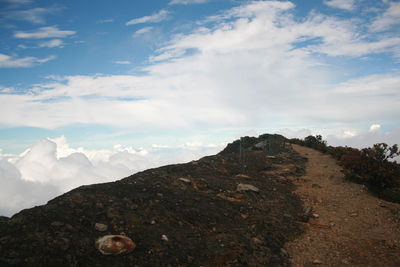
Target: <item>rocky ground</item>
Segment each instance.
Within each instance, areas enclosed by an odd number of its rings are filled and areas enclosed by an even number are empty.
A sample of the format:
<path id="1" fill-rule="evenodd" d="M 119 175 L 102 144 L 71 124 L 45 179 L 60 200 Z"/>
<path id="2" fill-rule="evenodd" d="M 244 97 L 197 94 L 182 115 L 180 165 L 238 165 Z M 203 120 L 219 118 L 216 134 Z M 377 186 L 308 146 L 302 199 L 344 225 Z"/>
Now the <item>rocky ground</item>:
<path id="1" fill-rule="evenodd" d="M 292 183 L 304 174 L 306 160 L 284 143 L 284 137 L 264 135 L 259 138 L 249 138 L 242 140 L 241 149 L 239 140 L 230 145 L 220 154 L 184 164 L 171 165 L 141 172 L 116 182 L 80 187 L 50 201 L 46 205 L 24 210 L 10 218 L 0 217 L 0 266 L 289 266 L 289 254 L 284 248 L 285 243 L 293 240 L 301 234 L 310 215 L 304 213 L 301 200 L 294 192 L 295 187 Z M 117 255 L 104 255 L 95 247 L 95 242 L 99 237 L 116 234 L 130 237 L 137 246 L 131 253 Z"/>

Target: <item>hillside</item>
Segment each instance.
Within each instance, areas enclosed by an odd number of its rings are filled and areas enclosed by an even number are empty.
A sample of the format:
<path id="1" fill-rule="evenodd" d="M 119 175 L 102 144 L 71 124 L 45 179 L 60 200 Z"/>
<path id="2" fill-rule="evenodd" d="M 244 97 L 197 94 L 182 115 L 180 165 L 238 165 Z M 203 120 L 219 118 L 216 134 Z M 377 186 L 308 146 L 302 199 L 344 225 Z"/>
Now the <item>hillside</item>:
<path id="1" fill-rule="evenodd" d="M 376 266 L 380 263 L 385 266 L 400 266 L 400 205 L 386 202 L 370 195 L 363 186 L 345 181 L 341 169 L 333 158 L 311 149 L 289 144 L 283 136 L 266 134 L 256 138 L 247 137 L 230 144 L 218 154 L 187 163 L 166 166 L 141 172 L 116 182 L 79 187 L 50 201 L 45 205 L 22 211 L 11 218 L 0 218 L 0 266 L 215 266 Z M 132 239 L 136 248 L 129 253 L 117 255 L 104 255 L 96 248 L 95 241 L 104 235 L 123 235 Z"/>
<path id="2" fill-rule="evenodd" d="M 307 220 L 303 215 L 303 208 L 300 200 L 293 192 L 292 180 L 304 174 L 305 159 L 292 150 L 283 137 L 265 135 L 258 138 L 245 138 L 242 145 L 235 141 L 219 154 L 184 164 L 171 165 L 138 173 L 116 182 L 80 187 L 50 201 L 46 205 L 24 210 L 9 219 L 3 218 L 0 223 L 0 266 L 228 266 L 286 266 L 289 262 L 288 255 L 283 246 L 302 232 L 302 221 Z M 127 254 L 113 255 L 102 255 L 95 246 L 95 242 L 99 237 L 112 234 L 127 235 L 136 245 L 136 249 Z M 270 148 L 274 147 L 276 151 L 265 151 L 266 140 L 272 140 Z"/>

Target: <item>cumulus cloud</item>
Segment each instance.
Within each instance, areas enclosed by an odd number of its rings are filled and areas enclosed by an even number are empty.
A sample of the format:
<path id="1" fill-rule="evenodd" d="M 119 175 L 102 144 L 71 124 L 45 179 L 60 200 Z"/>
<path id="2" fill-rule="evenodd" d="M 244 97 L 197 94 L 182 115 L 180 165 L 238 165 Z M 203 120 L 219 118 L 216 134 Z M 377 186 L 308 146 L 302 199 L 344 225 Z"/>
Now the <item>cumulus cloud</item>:
<path id="1" fill-rule="evenodd" d="M 55 59 L 55 56 L 50 56 L 46 58 L 26 57 L 15 57 L 3 54 L 0 54 L 0 68 L 16 68 L 31 67 L 35 65 L 41 64 L 49 61 Z"/>
<path id="2" fill-rule="evenodd" d="M 151 15 L 133 19 L 126 22 L 126 25 L 133 25 L 145 23 L 155 23 L 163 21 L 167 19 L 169 15 L 169 11 L 165 10 L 160 10 L 160 11 Z"/>
<path id="3" fill-rule="evenodd" d="M 292 2 L 272 1 L 255 1 L 231 9 L 209 18 L 193 31 L 175 36 L 150 58 L 153 64 L 141 69 L 146 73 L 140 76 L 123 75 L 68 76 L 46 83 L 37 85 L 27 94 L 0 94 L 2 113 L 9 115 L 0 117 L 0 124 L 11 126 L 29 126 L 45 128 L 53 128 L 79 123 L 119 126 L 128 129 L 164 130 L 177 128 L 203 130 L 253 127 L 260 128 L 268 125 L 274 128 L 297 127 L 312 125 L 360 125 L 371 124 L 371 120 L 390 125 L 397 122 L 400 76 L 396 72 L 386 75 L 372 75 L 335 83 L 336 69 L 329 65 L 329 58 L 338 56 L 347 57 L 364 56 L 374 53 L 389 52 L 398 48 L 399 39 L 384 35 L 379 38 L 360 33 L 360 27 L 345 18 L 332 17 L 313 12 L 302 21 L 294 17 L 295 6 Z"/>
<path id="4" fill-rule="evenodd" d="M 42 27 L 35 31 L 18 31 L 14 33 L 14 37 L 16 38 L 29 39 L 36 39 L 55 38 L 63 38 L 68 36 L 73 35 L 77 32 L 76 31 L 66 30 L 61 30 L 56 26 L 45 26 L 47 27 Z"/>
<path id="5" fill-rule="evenodd" d="M 351 10 L 355 9 L 356 0 L 325 0 L 324 3 L 325 4 L 330 7 L 335 8 L 346 10 Z"/>
<path id="6" fill-rule="evenodd" d="M 135 149 L 118 145 L 111 150 L 89 150 L 82 148 L 71 148 L 63 136 L 62 136 L 54 139 L 44 139 L 39 142 L 19 155 L 2 154 L 0 149 L 0 176 L 1 180 L 0 195 L 0 215 L 10 216 L 21 209 L 43 204 L 52 198 L 81 185 L 114 181 L 145 169 L 171 163 L 185 162 L 199 158 L 203 156 L 216 153 L 222 149 L 223 145 L 209 145 L 201 143 L 189 143 L 174 147 L 153 146 L 146 149 Z"/>
<path id="7" fill-rule="evenodd" d="M 372 124 L 369 129 L 354 133 L 353 135 L 327 135 L 326 139 L 330 145 L 337 146 L 349 146 L 359 148 L 371 147 L 375 144 L 380 143 L 386 143 L 389 145 L 400 144 L 400 128 L 395 128 L 389 131 L 384 131 L 379 124 Z"/>

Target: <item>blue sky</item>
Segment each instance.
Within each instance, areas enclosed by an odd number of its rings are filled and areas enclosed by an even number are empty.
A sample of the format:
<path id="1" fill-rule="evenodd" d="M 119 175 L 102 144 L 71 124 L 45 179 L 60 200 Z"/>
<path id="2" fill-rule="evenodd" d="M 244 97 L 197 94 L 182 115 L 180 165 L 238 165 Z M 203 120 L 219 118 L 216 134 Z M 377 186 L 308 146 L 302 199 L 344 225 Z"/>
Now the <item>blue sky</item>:
<path id="1" fill-rule="evenodd" d="M 18 183 L 47 181 L 52 186 L 58 186 L 50 173 L 65 168 L 79 170 L 85 166 L 89 178 L 107 166 L 114 171 L 113 177 L 125 175 L 141 169 L 169 162 L 189 160 L 208 153 L 215 153 L 226 143 L 244 134 L 281 133 L 289 137 L 303 137 L 309 134 L 323 134 L 331 144 L 366 146 L 377 142 L 400 143 L 400 1 L 385 0 L 241 1 L 237 0 L 103 1 L 76 1 L 0 0 L 0 164 L 0 170 Z M 70 182 L 76 179 L 78 171 L 63 179 Z M 78 184 L 65 182 L 60 192 Z M 139 166 L 135 162 L 147 162 Z"/>

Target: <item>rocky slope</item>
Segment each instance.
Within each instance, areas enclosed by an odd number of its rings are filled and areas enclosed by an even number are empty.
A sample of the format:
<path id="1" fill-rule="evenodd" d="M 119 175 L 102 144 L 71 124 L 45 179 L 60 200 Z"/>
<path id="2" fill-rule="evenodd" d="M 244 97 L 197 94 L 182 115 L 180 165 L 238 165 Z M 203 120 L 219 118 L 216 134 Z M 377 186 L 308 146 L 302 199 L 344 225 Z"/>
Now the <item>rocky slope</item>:
<path id="1" fill-rule="evenodd" d="M 46 205 L 24 210 L 10 218 L 1 217 L 0 222 L 0 266 L 273 266 L 288 266 L 290 257 L 283 246 L 302 232 L 302 221 L 309 219 L 304 215 L 301 201 L 293 192 L 294 188 L 292 181 L 304 174 L 305 159 L 285 144 L 285 138 L 277 135 L 263 135 L 258 138 L 246 138 L 231 144 L 221 153 L 184 164 L 170 165 L 141 172 L 116 182 L 79 187 L 50 201 Z M 131 238 L 137 247 L 132 252 L 118 255 L 104 255 L 95 247 L 95 240 L 106 235 L 122 235 Z"/>

